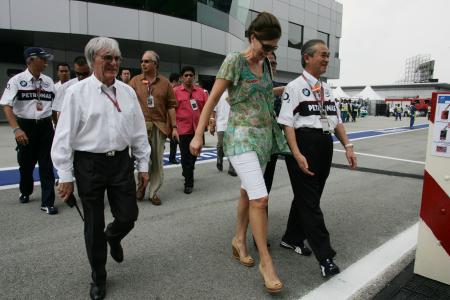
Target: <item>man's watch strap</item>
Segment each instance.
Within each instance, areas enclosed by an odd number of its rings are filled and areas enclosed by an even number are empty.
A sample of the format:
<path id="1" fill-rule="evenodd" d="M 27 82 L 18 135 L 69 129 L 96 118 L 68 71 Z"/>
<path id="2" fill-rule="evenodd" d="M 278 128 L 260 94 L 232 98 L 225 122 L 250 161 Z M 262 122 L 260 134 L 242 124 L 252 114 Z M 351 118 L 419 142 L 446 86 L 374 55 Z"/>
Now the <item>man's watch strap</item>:
<path id="1" fill-rule="evenodd" d="M 177 129 L 178 128 L 177 125 L 172 125 L 172 129 Z"/>

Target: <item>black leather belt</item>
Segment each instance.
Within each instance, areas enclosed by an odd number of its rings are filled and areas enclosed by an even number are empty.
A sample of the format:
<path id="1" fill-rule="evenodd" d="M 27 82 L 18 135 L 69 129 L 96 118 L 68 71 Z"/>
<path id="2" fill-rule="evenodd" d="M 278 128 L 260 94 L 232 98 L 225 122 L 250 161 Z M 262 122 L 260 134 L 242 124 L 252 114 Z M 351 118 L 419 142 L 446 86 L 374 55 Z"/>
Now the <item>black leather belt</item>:
<path id="1" fill-rule="evenodd" d="M 320 128 L 316 128 L 300 127 L 302 128 L 297 128 L 296 131 L 305 132 L 313 132 L 318 133 L 329 134 L 329 132 L 322 132 L 324 131 Z"/>
<path id="2" fill-rule="evenodd" d="M 108 158 L 117 157 L 121 155 L 121 154 L 128 153 L 128 147 L 127 147 L 123 150 L 119 150 L 121 151 L 116 150 L 112 150 L 104 153 L 97 153 L 81 151 L 74 151 L 79 155 L 86 156 L 94 158 L 103 158 L 107 157 Z"/>
<path id="3" fill-rule="evenodd" d="M 48 117 L 47 117 L 39 119 L 28 119 L 24 118 L 16 117 L 17 121 L 22 122 L 34 123 L 39 124 L 37 123 L 51 122 L 52 118 L 50 116 Z"/>

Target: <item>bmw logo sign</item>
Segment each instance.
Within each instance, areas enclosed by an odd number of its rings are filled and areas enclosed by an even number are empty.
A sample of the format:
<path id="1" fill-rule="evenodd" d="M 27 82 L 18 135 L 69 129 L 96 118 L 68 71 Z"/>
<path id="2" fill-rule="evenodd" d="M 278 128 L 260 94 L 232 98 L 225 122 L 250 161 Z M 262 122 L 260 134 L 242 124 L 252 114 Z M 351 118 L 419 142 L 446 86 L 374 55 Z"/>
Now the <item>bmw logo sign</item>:
<path id="1" fill-rule="evenodd" d="M 308 95 L 309 97 L 311 93 L 309 89 L 306 88 L 305 87 L 302 91 L 303 94 L 308 97 Z"/>

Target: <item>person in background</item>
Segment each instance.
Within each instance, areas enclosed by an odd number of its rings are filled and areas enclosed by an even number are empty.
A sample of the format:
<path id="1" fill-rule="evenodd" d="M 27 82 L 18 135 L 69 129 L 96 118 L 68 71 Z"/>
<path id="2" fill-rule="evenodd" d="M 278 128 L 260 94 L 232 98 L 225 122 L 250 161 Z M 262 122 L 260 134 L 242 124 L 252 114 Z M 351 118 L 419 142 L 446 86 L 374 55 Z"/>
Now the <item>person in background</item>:
<path id="1" fill-rule="evenodd" d="M 413 129 L 414 124 L 415 120 L 416 113 L 417 109 L 416 109 L 415 105 L 411 104 L 409 107 L 410 111 L 409 114 L 410 112 L 410 129 Z"/>
<path id="2" fill-rule="evenodd" d="M 129 69 L 123 68 L 125 69 L 122 69 L 120 76 L 122 82 L 126 83 L 127 85 L 130 81 L 131 77 L 131 73 Z"/>
<path id="3" fill-rule="evenodd" d="M 170 146 L 169 163 L 174 164 L 179 164 L 179 162 L 176 158 L 176 154 L 177 150 L 178 140 L 173 138 L 170 138 Z M 169 77 L 169 80 L 172 86 L 172 88 L 174 88 L 180 85 L 179 81 L 180 79 L 180 75 L 177 73 L 171 73 Z"/>
<path id="4" fill-rule="evenodd" d="M 204 89 L 194 84 L 195 70 L 192 66 L 184 66 L 181 71 L 182 84 L 174 88 L 175 95 L 178 102 L 178 106 L 176 110 L 176 123 L 178 130 L 181 157 L 182 173 L 185 179 L 184 186 L 184 194 L 191 194 L 194 186 L 194 172 L 197 156 L 192 155 L 189 149 L 189 145 L 198 126 L 199 118 L 208 97 L 208 96 Z M 203 133 L 206 127 L 206 124 L 204 124 L 201 129 Z"/>
<path id="5" fill-rule="evenodd" d="M 91 75 L 90 69 L 85 57 L 83 56 L 79 56 L 74 59 L 74 70 L 76 77 L 64 83 L 61 87 L 56 93 L 55 99 L 52 106 L 53 113 L 56 113 L 56 120 L 55 124 L 57 124 L 57 121 L 62 108 L 63 103 L 65 94 L 68 88 L 73 85 L 85 79 Z"/>
<path id="6" fill-rule="evenodd" d="M 19 198 L 20 203 L 28 203 L 34 188 L 33 172 L 37 162 L 39 165 L 39 174 L 42 192 L 41 199 L 41 210 L 50 215 L 57 214 L 58 210 L 54 206 L 55 194 L 54 187 L 55 181 L 50 151 L 54 134 L 51 105 L 54 99 L 54 84 L 52 79 L 42 73 L 48 65 L 48 61 L 53 59 L 53 55 L 38 47 L 29 47 L 24 52 L 24 56 L 27 66 L 26 70 L 12 77 L 8 82 L 5 90 L 1 98 L 0 103 L 3 107 L 6 118 L 13 131 L 17 145 L 17 158 L 19 166 L 20 178 L 19 189 L 21 194 Z"/>
<path id="7" fill-rule="evenodd" d="M 57 92 L 60 87 L 66 82 L 70 79 L 70 68 L 68 64 L 64 62 L 63 63 L 59 63 L 57 66 L 57 76 L 59 80 L 58 82 L 54 84 L 55 92 Z"/>
<path id="8" fill-rule="evenodd" d="M 149 142 L 152 150 L 150 158 L 149 173 L 150 177 L 149 188 L 149 200 L 154 205 L 161 205 L 161 199 L 157 194 L 163 183 L 164 177 L 163 160 L 166 137 L 178 139 L 175 110 L 177 104 L 172 87 L 168 79 L 159 73 L 159 55 L 154 51 L 145 51 L 141 59 L 141 64 L 142 74 L 136 76 L 132 78 L 129 84 L 136 92 L 145 119 Z M 145 196 L 145 190 L 137 190 L 137 200 L 142 201 Z"/>
<path id="9" fill-rule="evenodd" d="M 226 130 L 227 126 L 228 118 L 230 111 L 230 106 L 228 102 L 228 93 L 226 90 L 222 95 L 218 103 L 214 109 L 209 120 L 209 130 L 212 135 L 217 131 L 217 161 L 216 166 L 219 171 L 223 171 L 223 161 L 224 155 L 223 144 L 224 134 Z M 228 173 L 231 176 L 236 177 L 237 175 L 230 161 L 228 160 L 229 164 Z"/>

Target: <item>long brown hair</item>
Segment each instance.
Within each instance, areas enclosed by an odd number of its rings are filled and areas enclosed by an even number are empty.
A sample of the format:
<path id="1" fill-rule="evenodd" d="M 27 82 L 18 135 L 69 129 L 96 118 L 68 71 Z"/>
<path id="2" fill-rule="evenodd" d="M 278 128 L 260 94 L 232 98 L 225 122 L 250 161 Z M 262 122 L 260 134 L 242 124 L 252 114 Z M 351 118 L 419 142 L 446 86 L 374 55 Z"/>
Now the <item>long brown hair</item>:
<path id="1" fill-rule="evenodd" d="M 259 40 L 271 40 L 280 38 L 282 32 L 280 24 L 277 18 L 273 14 L 266 12 L 261 12 L 251 23 L 248 28 L 246 32 L 246 36 L 250 42 L 251 34 L 255 34 Z"/>

